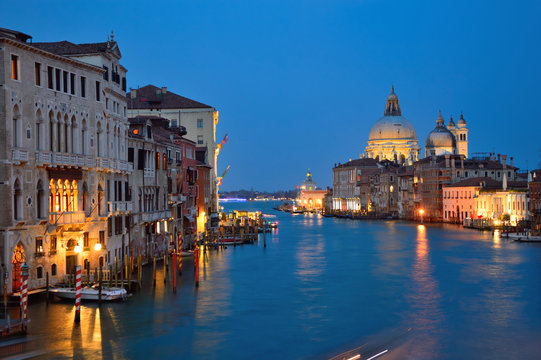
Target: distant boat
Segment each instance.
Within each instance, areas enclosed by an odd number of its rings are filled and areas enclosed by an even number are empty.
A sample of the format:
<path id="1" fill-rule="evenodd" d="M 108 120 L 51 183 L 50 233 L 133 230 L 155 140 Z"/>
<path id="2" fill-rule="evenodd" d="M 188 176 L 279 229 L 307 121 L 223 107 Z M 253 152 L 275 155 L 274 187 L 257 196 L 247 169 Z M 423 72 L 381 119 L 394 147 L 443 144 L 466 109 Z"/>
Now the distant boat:
<path id="1" fill-rule="evenodd" d="M 102 292 L 101 301 L 108 301 L 125 300 L 128 296 L 127 292 L 124 288 L 112 287 L 102 287 Z M 49 292 L 62 299 L 74 300 L 76 295 L 76 289 L 72 287 L 70 288 L 52 287 Z M 99 301 L 99 285 L 95 285 L 90 287 L 85 287 L 81 289 L 81 300 L 90 301 Z"/>

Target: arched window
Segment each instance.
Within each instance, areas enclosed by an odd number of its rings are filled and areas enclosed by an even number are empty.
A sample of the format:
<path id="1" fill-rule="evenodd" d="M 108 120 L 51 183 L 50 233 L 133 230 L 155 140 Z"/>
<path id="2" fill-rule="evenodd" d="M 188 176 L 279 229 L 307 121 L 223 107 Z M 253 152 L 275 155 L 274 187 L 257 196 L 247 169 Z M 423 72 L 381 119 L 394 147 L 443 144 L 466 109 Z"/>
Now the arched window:
<path id="1" fill-rule="evenodd" d="M 55 147 L 54 134 L 55 134 L 54 130 L 55 124 L 54 119 L 54 115 L 52 111 L 49 114 L 49 147 L 50 151 L 54 151 Z"/>
<path id="2" fill-rule="evenodd" d="M 87 120 L 83 119 L 81 129 L 81 154 L 85 154 L 86 152 L 86 121 Z"/>
<path id="3" fill-rule="evenodd" d="M 70 194 L 70 201 L 72 205 L 71 206 L 72 210 L 70 211 L 78 211 L 78 190 L 77 183 L 74 179 L 71 183 Z"/>
<path id="4" fill-rule="evenodd" d="M 66 154 L 67 153 L 72 150 L 69 149 L 70 140 L 69 135 L 70 135 L 69 124 L 69 120 L 67 114 L 66 114 L 64 118 L 64 146 L 63 150 Z"/>
<path id="5" fill-rule="evenodd" d="M 86 212 L 88 211 L 88 187 L 85 181 L 83 183 L 82 192 L 83 190 L 82 199 L 82 210 Z"/>
<path id="6" fill-rule="evenodd" d="M 76 137 L 75 130 L 77 126 L 76 120 L 75 116 L 72 116 L 70 127 L 70 147 L 69 151 L 73 153 L 78 153 L 78 151 L 76 151 Z"/>
<path id="7" fill-rule="evenodd" d="M 36 197 L 37 201 L 36 208 L 36 214 L 38 219 L 46 217 L 45 216 L 45 202 L 46 200 L 45 193 L 42 180 L 40 179 L 37 184 L 36 191 Z"/>
<path id="8" fill-rule="evenodd" d="M 160 168 L 160 154 L 158 151 L 156 154 L 156 162 L 155 166 L 156 170 L 159 170 Z"/>
<path id="9" fill-rule="evenodd" d="M 103 188 L 101 184 L 98 184 L 98 215 L 101 216 L 105 208 L 104 197 L 104 192 Z"/>
<path id="10" fill-rule="evenodd" d="M 13 216 L 15 220 L 19 220 L 22 219 L 22 192 L 21 185 L 19 179 L 16 179 L 14 183 L 13 202 Z"/>
<path id="11" fill-rule="evenodd" d="M 13 109 L 13 116 L 12 143 L 14 147 L 21 147 L 22 145 L 22 121 L 20 118 L 20 114 L 18 106 L 16 105 Z"/>
<path id="12" fill-rule="evenodd" d="M 62 145 L 61 147 L 62 141 L 62 123 L 60 114 L 58 114 L 57 117 L 57 139 L 56 151 L 61 152 L 62 150 Z"/>
<path id="13" fill-rule="evenodd" d="M 51 267 L 51 274 L 52 276 L 56 276 L 57 274 L 57 266 L 56 264 L 52 264 Z"/>
<path id="14" fill-rule="evenodd" d="M 42 115 L 40 110 L 38 110 L 36 114 L 36 150 L 42 150 L 43 146 L 42 139 L 41 140 L 42 134 L 42 125 L 41 127 L 42 119 Z"/>
<path id="15" fill-rule="evenodd" d="M 163 153 L 163 170 L 166 170 L 167 168 L 166 163 L 167 165 L 166 157 L 166 153 Z"/>
<path id="16" fill-rule="evenodd" d="M 55 211 L 58 212 L 62 211 L 63 205 L 62 207 L 62 202 L 63 188 L 61 180 L 58 180 L 56 184 L 55 199 Z"/>
<path id="17" fill-rule="evenodd" d="M 86 270 L 90 269 L 90 263 L 88 259 L 84 259 L 83 266 L 84 269 Z"/>
<path id="18" fill-rule="evenodd" d="M 97 124 L 97 130 L 96 135 L 97 133 L 96 139 L 97 139 L 96 143 L 97 149 L 97 155 L 98 157 L 101 156 L 101 134 L 102 130 L 101 129 L 101 124 L 99 121 Z"/>

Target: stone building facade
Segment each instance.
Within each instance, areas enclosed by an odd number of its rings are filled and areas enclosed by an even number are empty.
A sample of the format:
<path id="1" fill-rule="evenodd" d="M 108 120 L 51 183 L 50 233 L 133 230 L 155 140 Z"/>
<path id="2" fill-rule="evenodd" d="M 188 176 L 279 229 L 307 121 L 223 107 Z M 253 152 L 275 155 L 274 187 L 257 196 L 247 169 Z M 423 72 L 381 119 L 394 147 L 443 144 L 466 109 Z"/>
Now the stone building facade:
<path id="1" fill-rule="evenodd" d="M 12 30 L 0 30 L 0 200 L 6 205 L 1 209 L 0 224 L 0 250 L 3 274 L 7 280 L 8 293 L 17 291 L 22 261 L 30 266 L 29 289 L 45 285 L 45 275 L 49 272 L 51 284 L 64 280 L 64 274 L 72 272 L 77 263 L 92 269 L 111 263 L 110 246 L 119 235 L 108 236 L 108 219 L 113 216 L 127 217 L 131 212 L 123 197 L 119 200 L 119 184 L 129 183 L 133 169 L 126 160 L 128 125 L 126 115 L 126 69 L 120 64 L 121 54 L 112 36 L 105 43 L 77 44 L 66 41 L 47 43 L 29 43 L 30 36 Z M 114 210 L 111 202 L 119 204 Z"/>
<path id="2" fill-rule="evenodd" d="M 171 128 L 182 126 L 186 129 L 187 133 L 186 138 L 192 141 L 199 147 L 205 146 L 208 150 L 206 163 L 212 167 L 211 176 L 209 180 L 209 185 L 212 192 L 211 198 L 213 203 L 211 211 L 217 213 L 218 205 L 217 158 L 218 154 L 218 150 L 215 133 L 219 118 L 219 114 L 217 110 L 211 106 L 187 98 L 168 91 L 166 87 L 157 87 L 152 85 L 148 85 L 137 89 L 131 89 L 127 96 L 128 106 L 128 114 L 130 117 L 143 116 L 159 116 L 168 120 Z"/>

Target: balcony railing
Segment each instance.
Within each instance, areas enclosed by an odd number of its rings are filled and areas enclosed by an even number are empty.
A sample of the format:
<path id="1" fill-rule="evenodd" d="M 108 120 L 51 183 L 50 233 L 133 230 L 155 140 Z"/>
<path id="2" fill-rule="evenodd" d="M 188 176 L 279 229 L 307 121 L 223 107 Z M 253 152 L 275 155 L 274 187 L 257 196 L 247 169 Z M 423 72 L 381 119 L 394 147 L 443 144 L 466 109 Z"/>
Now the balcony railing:
<path id="1" fill-rule="evenodd" d="M 28 153 L 29 152 L 25 150 L 16 149 L 12 150 L 12 161 L 15 163 L 27 162 L 29 157 Z"/>
<path id="2" fill-rule="evenodd" d="M 57 225 L 76 224 L 80 224 L 85 222 L 85 215 L 84 211 L 78 211 L 74 212 L 65 212 L 49 213 L 49 223 Z"/>
<path id="3" fill-rule="evenodd" d="M 109 201 L 108 204 L 108 211 L 109 213 L 122 212 L 132 212 L 133 210 L 133 206 L 132 202 L 126 201 Z"/>
<path id="4" fill-rule="evenodd" d="M 95 157 L 91 155 L 73 154 L 58 152 L 38 151 L 35 158 L 37 163 L 42 165 L 61 166 L 78 167 L 97 168 L 108 171 L 120 171 L 133 172 L 133 165 L 124 160 L 119 160 L 100 157 Z M 21 155 L 20 150 L 14 150 L 14 157 L 16 151 L 18 157 L 25 156 L 28 160 L 28 154 L 26 151 L 26 155 Z"/>
<path id="5" fill-rule="evenodd" d="M 162 211 L 145 212 L 140 214 L 140 221 L 143 222 L 149 222 L 167 219 L 171 217 L 171 211 L 169 210 L 160 210 Z"/>

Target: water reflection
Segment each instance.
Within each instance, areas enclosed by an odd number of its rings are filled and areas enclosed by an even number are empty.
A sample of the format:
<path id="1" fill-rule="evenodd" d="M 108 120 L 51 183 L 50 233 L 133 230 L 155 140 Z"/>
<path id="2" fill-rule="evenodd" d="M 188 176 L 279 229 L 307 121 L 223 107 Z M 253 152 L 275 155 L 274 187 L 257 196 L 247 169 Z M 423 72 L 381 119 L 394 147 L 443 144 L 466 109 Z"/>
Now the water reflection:
<path id="1" fill-rule="evenodd" d="M 413 286 L 409 293 L 408 298 L 412 308 L 411 318 L 414 335 L 410 345 L 412 353 L 415 354 L 415 358 L 430 359 L 439 357 L 439 344 L 442 336 L 440 323 L 442 322 L 443 314 L 440 303 L 441 299 L 438 288 L 438 284 L 432 272 L 432 266 L 429 254 L 430 249 L 426 234 L 426 227 L 423 225 L 417 225 L 417 232 L 415 254 L 415 259 L 413 265 L 412 272 Z"/>

